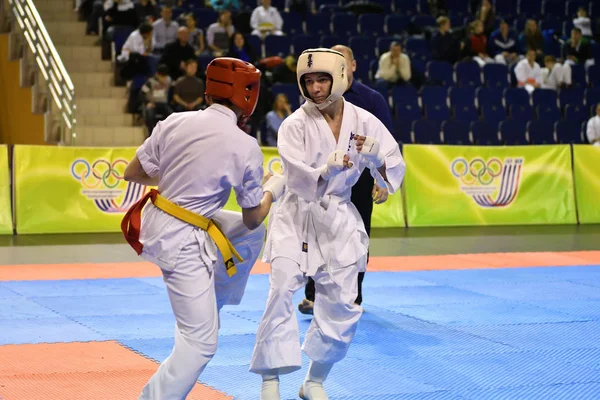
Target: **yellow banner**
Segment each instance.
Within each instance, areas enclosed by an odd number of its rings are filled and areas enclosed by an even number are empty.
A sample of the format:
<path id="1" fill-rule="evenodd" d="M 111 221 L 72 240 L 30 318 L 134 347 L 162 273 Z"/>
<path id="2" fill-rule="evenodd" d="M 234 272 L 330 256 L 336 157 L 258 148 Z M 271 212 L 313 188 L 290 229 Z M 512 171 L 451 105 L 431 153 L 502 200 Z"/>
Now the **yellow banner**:
<path id="1" fill-rule="evenodd" d="M 600 223 L 600 163 L 597 161 L 600 160 L 600 146 L 584 145 L 573 145 L 574 170 L 576 189 L 576 195 L 579 218 L 579 222 L 583 224 L 588 223 Z"/>
<path id="2" fill-rule="evenodd" d="M 8 154 L 8 149 L 6 145 L 0 145 L 0 234 L 9 235 L 13 233 L 12 221 L 11 200 Z"/>

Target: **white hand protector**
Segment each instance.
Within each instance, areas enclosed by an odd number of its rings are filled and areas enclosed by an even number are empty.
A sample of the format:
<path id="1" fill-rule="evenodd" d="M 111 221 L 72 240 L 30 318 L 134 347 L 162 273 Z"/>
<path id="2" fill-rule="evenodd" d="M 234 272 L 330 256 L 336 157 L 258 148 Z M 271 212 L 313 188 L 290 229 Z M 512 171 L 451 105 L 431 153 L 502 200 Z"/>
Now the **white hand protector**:
<path id="1" fill-rule="evenodd" d="M 361 150 L 359 153 L 360 154 L 375 165 L 376 169 L 380 167 L 384 164 L 385 160 L 384 154 L 380 152 L 380 145 L 377 139 L 370 136 L 366 136 Z"/>
<path id="2" fill-rule="evenodd" d="M 321 167 L 321 177 L 326 180 L 328 180 L 337 175 L 345 169 L 344 162 L 344 158 L 346 154 L 343 150 L 336 150 L 330 154 L 327 160 L 327 163 Z M 353 164 L 349 163 L 349 168 Z"/>
<path id="3" fill-rule="evenodd" d="M 263 191 L 271 193 L 273 198 L 273 202 L 277 201 L 284 193 L 285 185 L 286 181 L 284 175 L 275 174 L 269 178 L 267 182 L 263 186 Z"/>

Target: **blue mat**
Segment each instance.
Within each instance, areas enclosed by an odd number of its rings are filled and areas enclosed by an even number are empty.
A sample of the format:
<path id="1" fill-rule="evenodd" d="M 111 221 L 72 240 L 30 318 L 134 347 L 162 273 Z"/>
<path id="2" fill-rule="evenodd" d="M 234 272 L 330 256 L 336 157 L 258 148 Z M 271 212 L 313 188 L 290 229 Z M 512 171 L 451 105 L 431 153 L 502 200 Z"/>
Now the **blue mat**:
<path id="1" fill-rule="evenodd" d="M 600 267 L 534 268 L 393 273 L 368 273 L 364 282 L 364 313 L 347 358 L 335 366 L 326 385 L 331 400 L 389 400 L 578 399 L 600 400 Z M 174 321 L 162 278 L 0 282 L 0 344 L 116 340 L 137 353 L 160 362 L 170 354 L 173 344 Z M 248 372 L 254 341 L 268 293 L 268 275 L 250 276 L 245 297 L 240 305 L 223 307 L 218 352 L 201 377 L 201 381 L 241 400 L 256 400 L 260 389 L 260 377 Z M 282 399 L 297 399 L 297 391 L 304 378 L 309 360 L 303 355 L 303 369 L 281 378 Z M 301 339 L 312 318 L 297 313 Z M 296 305 L 304 296 L 300 290 L 293 298 Z"/>

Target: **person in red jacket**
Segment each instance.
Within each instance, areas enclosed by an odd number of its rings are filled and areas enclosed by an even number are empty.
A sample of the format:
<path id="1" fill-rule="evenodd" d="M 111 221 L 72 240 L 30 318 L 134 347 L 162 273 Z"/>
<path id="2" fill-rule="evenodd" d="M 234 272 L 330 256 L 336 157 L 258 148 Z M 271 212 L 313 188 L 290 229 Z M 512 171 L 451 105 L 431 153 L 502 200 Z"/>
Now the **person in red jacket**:
<path id="1" fill-rule="evenodd" d="M 478 20 L 471 23 L 470 29 L 471 33 L 466 40 L 465 48 L 466 54 L 479 64 L 482 68 L 487 63 L 493 63 L 494 61 L 489 55 L 487 51 L 487 37 L 484 32 L 484 26 L 482 20 Z"/>

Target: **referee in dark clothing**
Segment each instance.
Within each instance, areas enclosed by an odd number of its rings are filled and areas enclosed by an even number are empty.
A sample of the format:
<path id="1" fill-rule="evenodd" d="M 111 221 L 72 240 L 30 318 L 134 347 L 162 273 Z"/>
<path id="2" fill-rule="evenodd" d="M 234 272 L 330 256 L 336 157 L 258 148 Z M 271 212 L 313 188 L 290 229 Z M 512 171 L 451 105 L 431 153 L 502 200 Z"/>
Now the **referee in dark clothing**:
<path id="1" fill-rule="evenodd" d="M 389 131 L 393 133 L 393 124 L 390 109 L 387 101 L 380 93 L 353 79 L 353 72 L 357 69 L 352 50 L 348 46 L 336 45 L 331 49 L 341 52 L 346 59 L 349 86 L 343 96 L 345 100 L 368 111 L 381 121 Z M 374 186 L 374 179 L 371 175 L 369 169 L 365 169 L 357 182 L 352 188 L 351 201 L 355 205 L 363 220 L 367 234 L 370 236 L 371 216 L 373 209 L 373 202 L 382 203 L 387 200 L 387 189 L 377 187 L 377 194 L 373 192 Z M 298 306 L 301 313 L 312 314 L 315 297 L 315 281 L 310 277 L 305 288 L 305 298 Z M 358 279 L 358 296 L 355 303 L 360 305 L 362 301 L 362 282 L 364 278 L 364 272 L 360 272 Z"/>

